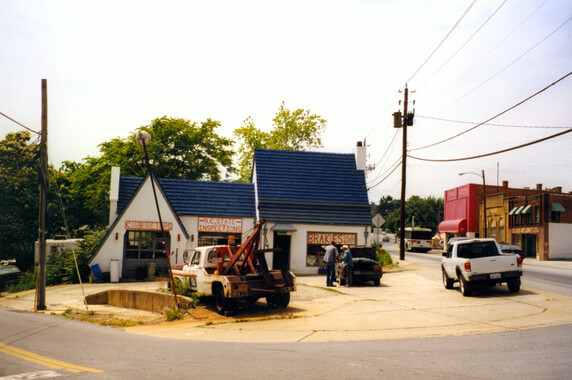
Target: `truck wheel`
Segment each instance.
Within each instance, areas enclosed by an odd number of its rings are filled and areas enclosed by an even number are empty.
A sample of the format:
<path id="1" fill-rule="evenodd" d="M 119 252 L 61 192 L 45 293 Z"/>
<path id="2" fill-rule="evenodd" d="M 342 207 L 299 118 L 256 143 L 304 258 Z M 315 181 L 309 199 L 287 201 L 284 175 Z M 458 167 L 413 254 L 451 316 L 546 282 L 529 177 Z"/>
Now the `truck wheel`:
<path id="1" fill-rule="evenodd" d="M 266 297 L 266 300 L 269 307 L 275 309 L 280 308 L 284 308 L 288 306 L 290 299 L 290 293 L 278 293 Z"/>
<path id="2" fill-rule="evenodd" d="M 214 293 L 215 299 L 215 306 L 217 311 L 220 315 L 224 315 L 227 310 L 229 310 L 230 300 L 226 298 L 224 292 L 223 288 L 219 286 L 215 289 Z"/>
<path id="3" fill-rule="evenodd" d="M 462 294 L 466 297 L 471 296 L 472 290 L 469 285 L 461 274 L 459 276 L 459 281 Z"/>
<path id="4" fill-rule="evenodd" d="M 507 284 L 508 288 L 511 293 L 515 293 L 519 292 L 521 284 L 520 278 L 516 280 L 512 280 L 507 282 Z"/>
<path id="5" fill-rule="evenodd" d="M 443 284 L 446 289 L 451 289 L 453 288 L 454 280 L 450 279 L 446 273 L 444 269 L 442 269 L 442 276 Z"/>
<path id="6" fill-rule="evenodd" d="M 373 285 L 376 286 L 380 286 L 380 279 L 378 278 L 379 279 L 374 279 L 373 281 Z"/>

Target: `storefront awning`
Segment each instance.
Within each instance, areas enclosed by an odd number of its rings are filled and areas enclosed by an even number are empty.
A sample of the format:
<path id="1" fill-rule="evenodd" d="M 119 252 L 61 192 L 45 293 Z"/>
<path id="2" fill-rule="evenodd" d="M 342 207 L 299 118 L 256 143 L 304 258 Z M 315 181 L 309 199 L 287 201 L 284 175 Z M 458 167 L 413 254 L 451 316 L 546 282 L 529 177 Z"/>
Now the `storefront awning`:
<path id="1" fill-rule="evenodd" d="M 564 212 L 565 210 L 563 206 L 559 203 L 552 203 L 551 206 L 551 211 L 560 212 Z"/>
<path id="2" fill-rule="evenodd" d="M 532 206 L 531 205 L 527 205 L 521 212 L 521 214 L 523 214 L 530 213 L 531 211 Z"/>
<path id="3" fill-rule="evenodd" d="M 514 213 L 513 215 L 517 215 L 521 213 L 521 211 L 526 207 L 524 206 L 520 206 Z"/>
<path id="4" fill-rule="evenodd" d="M 465 233 L 467 229 L 466 225 L 467 227 L 466 219 L 459 219 L 455 220 L 446 220 L 440 223 L 439 226 L 439 232 L 446 233 Z"/>
<path id="5" fill-rule="evenodd" d="M 519 207 L 517 206 L 518 207 L 514 207 L 509 213 L 509 215 L 511 215 L 515 214 L 516 210 L 518 210 Z"/>
<path id="6" fill-rule="evenodd" d="M 271 230 L 276 231 L 285 231 L 292 232 L 297 231 L 291 224 L 283 223 L 278 223 L 271 227 Z"/>

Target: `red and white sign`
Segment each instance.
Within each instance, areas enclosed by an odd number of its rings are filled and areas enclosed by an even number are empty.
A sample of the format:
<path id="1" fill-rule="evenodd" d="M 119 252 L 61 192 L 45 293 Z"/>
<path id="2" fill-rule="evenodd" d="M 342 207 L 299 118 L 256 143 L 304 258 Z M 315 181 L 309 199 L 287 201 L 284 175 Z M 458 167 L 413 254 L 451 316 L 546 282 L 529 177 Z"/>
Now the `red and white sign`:
<path id="1" fill-rule="evenodd" d="M 242 218 L 228 218 L 206 217 L 198 217 L 198 232 L 211 232 L 234 233 L 242 233 Z"/>
<path id="2" fill-rule="evenodd" d="M 331 241 L 335 241 L 336 245 L 344 244 L 349 245 L 355 245 L 357 238 L 357 234 L 353 233 L 334 233 L 312 232 L 308 232 L 307 237 L 307 244 L 312 245 L 327 245 L 331 243 Z"/>
<path id="3" fill-rule="evenodd" d="M 159 231 L 161 230 L 159 222 L 135 221 L 125 221 L 125 230 L 133 230 L 154 231 Z M 173 223 L 169 222 L 163 222 L 163 230 L 167 231 L 171 231 L 173 228 Z"/>

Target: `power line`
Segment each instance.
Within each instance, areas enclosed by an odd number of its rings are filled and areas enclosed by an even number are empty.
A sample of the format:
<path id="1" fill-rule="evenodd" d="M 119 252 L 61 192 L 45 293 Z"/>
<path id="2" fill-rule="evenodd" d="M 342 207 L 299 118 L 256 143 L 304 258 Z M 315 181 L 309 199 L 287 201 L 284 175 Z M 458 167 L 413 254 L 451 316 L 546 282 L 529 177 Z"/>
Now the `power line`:
<path id="1" fill-rule="evenodd" d="M 19 125 L 29 131 L 38 135 L 41 133 L 33 130 L 21 123 L 13 119 L 5 114 L 1 112 L 0 111 L 0 115 L 3 116 L 13 122 Z"/>
<path id="2" fill-rule="evenodd" d="M 499 154 L 518 149 L 528 146 L 536 144 L 560 136 L 572 132 L 572 128 L 569 129 L 550 136 L 527 143 L 523 144 L 510 148 L 490 153 L 480 155 L 476 156 L 452 159 L 429 159 L 417 157 L 409 155 L 407 156 L 413 159 L 424 161 L 435 162 L 450 162 L 468 160 L 490 156 Z"/>
<path id="3" fill-rule="evenodd" d="M 452 28 L 443 39 L 437 46 L 429 56 L 414 73 L 409 79 L 407 82 L 410 82 L 411 80 L 421 69 L 429 60 L 435 53 L 450 35 L 456 28 L 459 24 L 476 2 L 476 0 L 474 0 Z"/>
<path id="4" fill-rule="evenodd" d="M 399 132 L 399 129 L 396 129 L 396 131 L 392 139 L 387 148 L 380 159 L 375 166 L 377 167 L 381 162 L 385 156 L 392 147 Z"/>
<path id="5" fill-rule="evenodd" d="M 367 188 L 368 191 L 374 188 L 383 182 L 401 166 L 401 158 L 399 158 L 399 160 L 394 164 L 395 166 L 385 177 L 375 184 Z"/>
<path id="6" fill-rule="evenodd" d="M 437 142 L 429 145 L 424 146 L 419 148 L 411 149 L 411 151 L 419 150 L 434 146 L 453 139 L 471 131 L 500 116 L 517 107 L 536 96 L 571 75 L 572 75 L 572 72 L 570 72 L 559 79 L 546 87 L 516 104 L 509 108 L 492 117 L 481 123 L 460 133 L 443 140 Z"/>
<path id="7" fill-rule="evenodd" d="M 417 85 L 417 90 L 429 81 L 445 66 L 458 54 L 460 50 L 462 50 L 472 39 L 490 20 L 500 9 L 508 0 L 504 0 L 502 4 L 494 11 L 476 31 L 457 49 L 440 67 L 423 82 L 418 86 Z"/>
<path id="8" fill-rule="evenodd" d="M 468 92 L 464 95 L 454 101 L 436 112 L 437 114 L 443 111 L 466 97 L 487 83 L 501 73 L 518 61 L 527 54 L 551 36 L 571 20 L 572 20 L 572 16 L 545 37 L 523 53 L 518 57 L 499 71 L 487 79 L 479 85 L 475 87 Z"/>
<path id="9" fill-rule="evenodd" d="M 366 135 L 366 138 L 368 138 L 375 129 L 378 126 L 385 116 L 389 111 L 395 101 L 398 96 L 398 93 L 396 93 L 383 112 L 380 118 L 374 125 L 371 129 Z"/>
<path id="10" fill-rule="evenodd" d="M 482 125 L 493 126 L 503 127 L 518 128 L 526 128 L 547 129 L 567 129 L 572 127 L 558 126 L 536 126 L 516 125 L 500 124 L 486 123 Z M 420 118 L 429 119 L 448 122 L 464 124 L 477 124 L 477 122 L 465 121 L 456 120 L 427 116 L 419 115 L 415 115 L 416 118 Z"/>
<path id="11" fill-rule="evenodd" d="M 440 93 L 448 89 L 457 82 L 476 66 L 477 66 L 485 59 L 505 41 L 513 34 L 523 25 L 541 8 L 545 5 L 548 0 L 546 0 L 539 6 L 530 14 L 516 27 L 509 33 L 491 49 L 479 60 L 477 61 L 469 68 L 460 75 L 452 82 L 440 91 Z"/>

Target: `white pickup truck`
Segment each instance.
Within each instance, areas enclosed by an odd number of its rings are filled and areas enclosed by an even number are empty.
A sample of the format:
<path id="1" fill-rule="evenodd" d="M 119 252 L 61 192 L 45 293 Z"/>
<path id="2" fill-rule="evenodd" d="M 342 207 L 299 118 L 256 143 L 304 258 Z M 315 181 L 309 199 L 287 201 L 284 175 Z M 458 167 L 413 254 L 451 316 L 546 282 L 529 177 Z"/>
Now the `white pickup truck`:
<path id="1" fill-rule="evenodd" d="M 456 241 L 448 247 L 447 251 L 443 253 L 443 258 L 441 263 L 443 284 L 448 289 L 453 288 L 454 282 L 459 282 L 461 291 L 464 296 L 470 296 L 474 288 L 478 286 L 493 286 L 497 284 L 506 283 L 510 292 L 516 292 L 520 290 L 522 271 L 522 258 L 516 254 L 503 254 L 494 239 L 469 239 Z"/>

